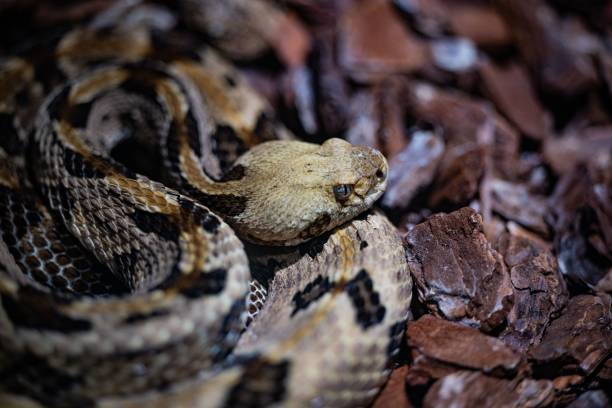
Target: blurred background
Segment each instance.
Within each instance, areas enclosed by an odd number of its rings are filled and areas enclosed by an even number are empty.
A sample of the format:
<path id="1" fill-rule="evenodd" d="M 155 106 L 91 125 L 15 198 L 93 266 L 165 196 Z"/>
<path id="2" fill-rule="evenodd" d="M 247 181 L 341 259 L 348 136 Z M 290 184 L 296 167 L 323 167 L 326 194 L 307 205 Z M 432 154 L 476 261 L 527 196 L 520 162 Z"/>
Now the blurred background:
<path id="1" fill-rule="evenodd" d="M 404 353 L 375 406 L 483 406 L 538 406 L 609 407 L 612 376 L 611 284 L 612 280 L 612 2 L 604 0 L 306 0 L 151 1 L 125 0 L 60 1 L 4 0 L 0 2 L 0 57 L 51 52 L 64 35 L 78 25 L 119 21 L 149 30 L 153 46 L 158 41 L 184 51 L 206 42 L 220 51 L 273 106 L 278 120 L 300 138 L 318 142 L 334 136 L 381 149 L 390 162 L 389 188 L 379 204 L 404 236 L 413 272 L 417 289 Z M 432 247 L 432 238 L 467 262 L 449 266 L 443 251 Z M 470 300 L 467 311 L 447 306 L 456 297 Z M 450 267 L 449 273 L 434 277 L 426 272 Z M 41 63 L 36 68 L 38 74 L 47 75 L 52 68 Z M 427 218 L 436 213 L 446 213 L 442 218 Z"/>

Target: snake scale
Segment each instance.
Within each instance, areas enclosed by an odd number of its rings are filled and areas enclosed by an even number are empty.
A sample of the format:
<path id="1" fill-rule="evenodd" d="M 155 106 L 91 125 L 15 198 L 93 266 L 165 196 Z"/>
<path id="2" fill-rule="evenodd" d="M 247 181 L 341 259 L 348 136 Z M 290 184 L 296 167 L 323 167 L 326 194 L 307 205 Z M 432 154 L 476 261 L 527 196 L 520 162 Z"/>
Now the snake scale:
<path id="1" fill-rule="evenodd" d="M 388 375 L 408 318 L 412 285 L 400 239 L 394 227 L 381 213 L 368 211 L 385 190 L 388 163 L 376 149 L 352 146 L 341 139 L 329 139 L 320 145 L 301 142 L 275 121 L 270 108 L 214 50 L 206 48 L 176 52 L 154 40 L 149 28 L 125 27 L 115 21 L 113 26 L 85 25 L 62 35 L 44 62 L 20 56 L 3 59 L 0 66 L 0 403 L 4 406 L 110 407 L 363 406 L 371 402 Z M 127 166 L 120 150 L 127 143 L 133 169 Z M 157 160 L 141 160 L 134 145 Z"/>

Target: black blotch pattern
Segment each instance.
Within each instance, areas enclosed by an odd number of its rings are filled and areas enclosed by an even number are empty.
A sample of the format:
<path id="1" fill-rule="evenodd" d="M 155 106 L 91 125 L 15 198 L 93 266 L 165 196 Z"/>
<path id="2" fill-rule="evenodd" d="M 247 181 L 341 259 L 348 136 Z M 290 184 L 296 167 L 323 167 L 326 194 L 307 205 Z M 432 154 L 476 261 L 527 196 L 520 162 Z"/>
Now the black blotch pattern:
<path id="1" fill-rule="evenodd" d="M 158 213 L 152 213 L 144 210 L 134 209 L 134 211 L 130 216 L 131 218 L 139 229 L 146 233 L 155 233 L 166 241 L 177 242 L 179 237 L 180 231 L 173 219 L 169 215 Z"/>
<path id="2" fill-rule="evenodd" d="M 220 220 L 215 216 L 209 213 L 209 214 L 205 215 L 203 220 L 202 222 L 202 226 L 204 230 L 212 234 L 216 233 L 220 225 Z"/>
<path id="3" fill-rule="evenodd" d="M 362 250 L 368 247 L 368 245 L 369 245 L 367 241 L 364 240 L 360 242 L 360 250 Z"/>
<path id="4" fill-rule="evenodd" d="M 14 125 L 14 119 L 13 115 L 6 113 L 0 113 L 0 146 L 4 149 L 6 153 L 10 155 L 14 155 L 19 154 L 23 152 L 24 148 L 23 144 L 20 142 L 17 130 Z"/>
<path id="5" fill-rule="evenodd" d="M 244 166 L 240 165 L 234 165 L 229 171 L 225 173 L 221 180 L 222 181 L 237 181 L 242 179 L 245 175 L 246 170 Z"/>
<path id="6" fill-rule="evenodd" d="M 167 139 L 164 146 L 166 149 L 166 163 L 170 175 L 174 178 L 174 182 L 182 186 L 186 184 L 186 180 L 181 176 L 180 161 L 179 142 L 177 125 L 175 121 L 171 121 L 167 134 Z"/>
<path id="7" fill-rule="evenodd" d="M 159 181 L 163 180 L 162 176 L 163 172 L 162 166 L 158 165 L 163 161 L 160 150 L 149 144 L 142 142 L 135 138 L 127 138 L 120 141 L 112 147 L 110 154 L 111 158 L 117 162 L 114 168 L 119 168 L 119 164 L 133 171 L 133 174 L 126 173 L 128 177 L 133 179 L 137 178 L 136 174 L 141 174 L 153 180 Z M 141 152 L 135 156 L 134 152 Z"/>
<path id="8" fill-rule="evenodd" d="M 157 109 L 164 110 L 159 100 L 154 83 L 158 79 L 160 72 L 147 69 L 140 72 L 136 72 L 122 83 L 119 88 L 126 93 L 141 95 L 146 100 L 155 104 Z"/>
<path id="9" fill-rule="evenodd" d="M 262 112 L 258 117 L 254 131 L 255 135 L 264 140 L 272 140 L 276 139 L 275 123 L 273 117 L 265 112 Z"/>
<path id="10" fill-rule="evenodd" d="M 277 270 L 284 266 L 284 264 L 273 258 L 268 259 L 266 263 L 253 261 L 249 256 L 250 261 L 249 266 L 251 273 L 252 278 L 256 280 L 263 285 L 266 290 L 270 289 L 269 288 L 269 284 L 273 279 Z"/>
<path id="11" fill-rule="evenodd" d="M 326 243 L 329 238 L 330 234 L 324 234 L 309 241 L 303 244 L 299 245 L 298 249 L 301 256 L 307 254 L 313 259 L 320 253 L 322 252 Z"/>
<path id="12" fill-rule="evenodd" d="M 186 113 L 185 122 L 185 126 L 187 134 L 187 138 L 188 144 L 197 157 L 201 157 L 202 155 L 200 137 L 200 133 L 198 129 L 198 125 L 196 119 L 192 110 L 191 109 Z M 174 125 L 175 127 L 174 131 L 176 132 L 176 125 L 174 120 L 170 126 Z"/>
<path id="13" fill-rule="evenodd" d="M 26 107 L 30 105 L 32 101 L 31 99 L 30 91 L 29 87 L 26 86 L 18 91 L 15 95 L 15 101 L 18 107 Z"/>
<path id="14" fill-rule="evenodd" d="M 67 86 L 62 88 L 60 92 L 50 101 L 47 107 L 47 111 L 50 119 L 55 120 L 59 120 L 63 116 L 63 112 L 65 109 L 69 94 L 71 88 Z"/>
<path id="15" fill-rule="evenodd" d="M 406 325 L 406 320 L 402 320 L 395 323 L 390 327 L 389 332 L 390 341 L 387 350 L 387 354 L 389 359 L 389 363 L 392 363 L 392 361 L 399 352 L 401 347 L 404 336 Z"/>
<path id="16" fill-rule="evenodd" d="M 2 306 L 7 315 L 14 325 L 21 327 L 32 329 L 45 330 L 67 333 L 73 333 L 86 331 L 92 328 L 91 323 L 85 320 L 75 319 L 62 314 L 55 310 L 48 300 L 41 297 L 25 296 L 20 296 L 19 302 L 5 295 L 2 299 Z"/>
<path id="17" fill-rule="evenodd" d="M 94 401 L 82 396 L 75 396 L 73 391 L 82 385 L 83 381 L 80 377 L 70 375 L 53 367 L 44 359 L 28 353 L 14 360 L 11 365 L 3 367 L 0 371 L 0 382 L 4 388 L 18 394 L 28 395 L 45 406 L 56 407 L 78 407 L 89 408 L 95 406 Z"/>
<path id="18" fill-rule="evenodd" d="M 67 118 L 71 125 L 77 128 L 86 128 L 87 122 L 93 103 L 94 102 L 88 102 L 86 103 L 82 103 L 70 106 L 67 112 L 66 111 Z"/>
<path id="19" fill-rule="evenodd" d="M 196 204 L 190 199 L 182 198 L 180 201 L 181 208 L 193 218 L 195 222 L 201 224 L 204 230 L 212 234 L 216 233 L 221 223 L 218 217 L 212 214 L 206 209 Z"/>
<path id="20" fill-rule="evenodd" d="M 227 216 L 237 216 L 241 214 L 245 211 L 248 201 L 246 197 L 242 196 L 237 196 L 229 194 L 221 194 L 217 195 L 213 194 L 208 194 L 193 187 L 188 185 L 185 189 L 188 195 L 192 197 L 204 205 L 211 208 L 213 210 Z"/>
<path id="21" fill-rule="evenodd" d="M 234 302 L 228 314 L 224 318 L 219 333 L 221 340 L 216 343 L 216 352 L 213 354 L 212 359 L 213 364 L 223 363 L 231 353 L 240 336 L 243 329 L 243 325 L 241 317 L 246 308 L 246 303 L 240 299 Z"/>
<path id="22" fill-rule="evenodd" d="M 211 136 L 213 140 L 219 141 L 226 140 L 233 140 L 238 138 L 233 128 L 229 126 L 225 125 L 218 125 L 217 127 Z"/>
<path id="23" fill-rule="evenodd" d="M 356 315 L 357 321 L 365 330 L 373 325 L 380 323 L 384 318 L 386 311 L 385 307 L 380 302 L 380 297 L 378 292 L 373 289 L 373 282 L 364 268 L 353 278 L 349 281 L 345 288 L 356 310 Z"/>
<path id="24" fill-rule="evenodd" d="M 307 238 L 317 236 L 324 232 L 331 222 L 331 218 L 329 214 L 325 213 L 320 215 L 307 227 L 300 234 L 300 238 Z"/>
<path id="25" fill-rule="evenodd" d="M 124 320 L 124 323 L 129 324 L 143 321 L 154 318 L 159 317 L 165 316 L 169 314 L 169 311 L 165 310 L 155 310 L 148 313 L 135 313 L 131 315 Z"/>
<path id="26" fill-rule="evenodd" d="M 234 87 L 237 85 L 236 80 L 229 74 L 225 74 L 224 77 L 225 82 L 228 86 L 233 88 Z"/>
<path id="27" fill-rule="evenodd" d="M 260 359 L 256 359 L 245 366 L 244 371 L 240 379 L 237 383 L 230 391 L 224 405 L 226 407 L 260 407 L 267 406 L 281 401 L 284 397 L 286 393 L 286 380 L 288 376 L 290 365 L 288 361 L 284 360 L 278 363 L 274 363 Z"/>
<path id="28" fill-rule="evenodd" d="M 227 275 L 226 269 L 221 268 L 217 268 L 206 272 L 201 272 L 197 278 L 187 287 L 180 289 L 180 293 L 189 298 L 197 298 L 206 295 L 212 295 L 220 293 L 224 288 L 226 283 Z"/>
<path id="29" fill-rule="evenodd" d="M 314 302 L 330 291 L 333 288 L 328 276 L 324 278 L 319 274 L 314 280 L 307 284 L 303 290 L 296 293 L 293 298 L 294 308 L 290 316 L 294 316 L 299 311 L 307 308 L 310 304 Z"/>
<path id="30" fill-rule="evenodd" d="M 32 195 L 18 193 L 4 186 L 0 186 L 0 235 L 9 246 L 9 250 L 12 245 L 17 245 L 17 241 L 24 237 L 29 230 L 39 225 L 42 221 L 42 217 L 31 201 L 35 199 Z"/>
<path id="31" fill-rule="evenodd" d="M 69 148 L 64 148 L 63 151 L 64 162 L 66 170 L 73 176 L 79 178 L 102 178 L 106 175 L 94 167 L 91 162 L 86 161 L 81 154 L 78 153 Z"/>
<path id="32" fill-rule="evenodd" d="M 112 262 L 118 266 L 115 268 L 109 268 L 112 270 L 120 271 L 120 276 L 117 277 L 128 287 L 133 290 L 136 287 L 138 282 L 134 279 L 139 275 L 135 273 L 136 267 L 140 259 L 145 259 L 141 257 L 136 249 L 132 248 L 130 252 L 123 252 L 119 254 L 116 254 Z M 149 271 L 149 268 L 145 269 Z"/>

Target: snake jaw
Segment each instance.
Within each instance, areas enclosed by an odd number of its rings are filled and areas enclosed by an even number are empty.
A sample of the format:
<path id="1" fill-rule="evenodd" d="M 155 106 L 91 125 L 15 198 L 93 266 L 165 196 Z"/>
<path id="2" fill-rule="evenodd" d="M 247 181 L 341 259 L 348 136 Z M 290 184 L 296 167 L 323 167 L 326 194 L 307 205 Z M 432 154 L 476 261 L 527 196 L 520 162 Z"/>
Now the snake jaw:
<path id="1" fill-rule="evenodd" d="M 371 148 L 360 148 L 357 149 L 363 149 L 367 151 L 359 154 L 365 156 L 368 166 L 367 174 L 357 183 L 359 184 L 362 180 L 367 179 L 368 188 L 365 194 L 359 194 L 362 198 L 363 211 L 369 208 L 383 195 L 387 185 L 388 169 L 388 164 L 386 159 L 382 153 L 375 149 Z M 358 192 L 358 188 L 356 187 L 356 192 Z"/>

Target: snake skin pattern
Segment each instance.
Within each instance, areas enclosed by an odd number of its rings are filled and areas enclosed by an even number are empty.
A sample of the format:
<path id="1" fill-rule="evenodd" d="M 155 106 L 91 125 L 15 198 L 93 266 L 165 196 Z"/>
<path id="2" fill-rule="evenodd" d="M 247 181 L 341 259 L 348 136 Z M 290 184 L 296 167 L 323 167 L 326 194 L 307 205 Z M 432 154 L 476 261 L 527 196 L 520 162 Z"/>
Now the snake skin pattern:
<path id="1" fill-rule="evenodd" d="M 149 31 L 116 25 L 101 29 L 93 24 L 65 33 L 55 46 L 52 71 L 43 80 L 31 60 L 23 56 L 5 59 L 0 66 L 0 406 L 107 407 L 363 406 L 370 403 L 387 377 L 399 349 L 409 311 L 412 287 L 399 234 L 382 213 L 367 211 L 385 190 L 388 164 L 379 152 L 332 138 L 319 146 L 299 141 L 275 121 L 270 107 L 227 62 L 212 50 L 180 52 L 154 42 Z"/>

